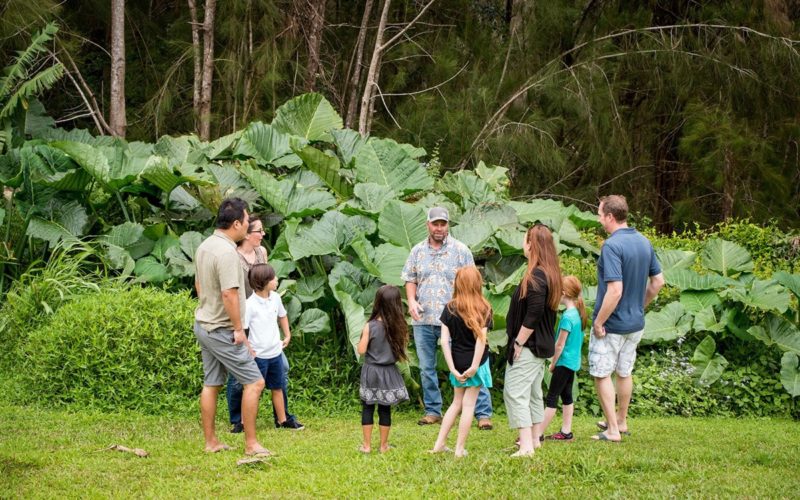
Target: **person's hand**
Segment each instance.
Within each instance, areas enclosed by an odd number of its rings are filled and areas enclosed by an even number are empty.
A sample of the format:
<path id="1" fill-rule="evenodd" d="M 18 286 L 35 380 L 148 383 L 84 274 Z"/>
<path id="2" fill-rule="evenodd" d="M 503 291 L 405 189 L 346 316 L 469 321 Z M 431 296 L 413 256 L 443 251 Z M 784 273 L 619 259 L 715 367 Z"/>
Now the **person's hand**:
<path id="1" fill-rule="evenodd" d="M 455 376 L 456 379 L 461 383 L 465 383 L 468 378 L 465 371 L 465 373 L 457 373 Z"/>
<path id="2" fill-rule="evenodd" d="M 466 380 L 467 379 L 473 377 L 477 372 L 477 368 L 472 366 L 466 370 L 463 374 Z"/>
<path id="3" fill-rule="evenodd" d="M 513 356 L 514 361 L 518 360 L 521 354 L 522 350 L 522 346 L 518 345 L 516 342 L 513 344 L 514 348 L 514 358 Z"/>
<path id="4" fill-rule="evenodd" d="M 291 336 L 286 336 L 282 342 L 282 348 L 284 349 L 288 346 L 290 342 Z"/>
<path id="5" fill-rule="evenodd" d="M 411 300 L 408 304 L 410 314 L 413 320 L 417 321 L 421 320 L 420 310 L 422 309 L 419 303 L 415 300 Z"/>
<path id="6" fill-rule="evenodd" d="M 239 330 L 234 330 L 233 335 L 234 333 L 234 345 L 238 345 L 243 343 L 247 341 L 247 338 L 245 334 L 243 329 L 237 329 Z"/>
<path id="7" fill-rule="evenodd" d="M 594 334 L 596 338 L 601 338 L 605 336 L 606 334 L 605 329 L 603 324 L 598 323 L 594 323 L 592 327 L 593 333 Z"/>
<path id="8" fill-rule="evenodd" d="M 245 337 L 245 342 L 246 347 L 254 359 L 255 357 L 256 359 L 256 353 L 252 346 L 247 337 Z"/>
<path id="9" fill-rule="evenodd" d="M 555 368 L 555 364 L 551 362 L 549 366 L 549 371 L 550 373 L 554 373 Z"/>

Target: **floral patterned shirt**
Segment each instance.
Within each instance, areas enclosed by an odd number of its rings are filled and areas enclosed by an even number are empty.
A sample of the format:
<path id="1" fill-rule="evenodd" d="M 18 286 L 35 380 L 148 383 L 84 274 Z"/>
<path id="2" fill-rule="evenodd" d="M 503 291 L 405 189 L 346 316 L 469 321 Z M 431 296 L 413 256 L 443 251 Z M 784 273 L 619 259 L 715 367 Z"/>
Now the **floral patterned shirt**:
<path id="1" fill-rule="evenodd" d="M 440 318 L 445 305 L 451 300 L 456 272 L 458 268 L 474 264 L 474 260 L 471 252 L 468 247 L 461 242 L 448 235 L 438 250 L 432 247 L 427 239 L 414 246 L 405 264 L 401 276 L 404 281 L 417 284 L 417 300 L 423 309 L 420 321 L 412 320 L 412 325 L 441 325 Z"/>

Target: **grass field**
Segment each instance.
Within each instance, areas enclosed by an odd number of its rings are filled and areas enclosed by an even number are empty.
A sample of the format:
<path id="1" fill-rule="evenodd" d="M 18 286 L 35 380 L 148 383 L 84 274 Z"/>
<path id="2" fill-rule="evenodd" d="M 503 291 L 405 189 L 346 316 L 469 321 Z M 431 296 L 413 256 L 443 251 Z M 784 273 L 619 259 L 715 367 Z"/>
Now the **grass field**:
<path id="1" fill-rule="evenodd" d="M 631 421 L 632 436 L 619 445 L 591 441 L 595 420 L 578 418 L 575 428 L 576 440 L 571 443 L 547 443 L 530 459 L 510 459 L 515 434 L 497 417 L 494 431 L 472 431 L 467 446 L 470 456 L 459 460 L 450 455 L 428 455 L 439 427 L 418 427 L 412 414 L 396 415 L 391 441 L 397 448 L 386 454 L 361 455 L 356 449 L 360 438 L 359 416 L 302 418 L 308 429 L 298 432 L 269 429 L 266 410 L 259 421 L 259 440 L 278 455 L 266 463 L 237 467 L 244 446 L 240 435 L 227 434 L 227 425 L 219 421 L 220 436 L 237 450 L 213 455 L 204 454 L 198 418 L 162 417 L 76 413 L 16 407 L 0 403 L 0 497 L 24 498 L 85 497 L 147 497 L 176 498 L 219 497 L 493 498 L 570 497 L 799 497 L 800 488 L 800 423 L 786 420 L 639 418 Z M 148 450 L 150 458 L 138 458 L 132 454 L 103 450 L 114 443 Z"/>

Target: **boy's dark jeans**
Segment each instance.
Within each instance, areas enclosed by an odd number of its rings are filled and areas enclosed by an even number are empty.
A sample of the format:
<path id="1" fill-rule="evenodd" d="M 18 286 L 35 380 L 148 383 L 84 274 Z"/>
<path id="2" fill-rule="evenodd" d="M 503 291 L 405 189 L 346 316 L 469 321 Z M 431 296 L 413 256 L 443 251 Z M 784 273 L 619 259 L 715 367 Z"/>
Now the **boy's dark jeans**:
<path id="1" fill-rule="evenodd" d="M 241 406 L 243 394 L 243 387 L 235 378 L 229 375 L 226 390 L 226 396 L 230 417 L 230 424 L 242 424 L 241 413 Z M 295 416 L 289 413 L 287 392 L 288 386 L 288 361 L 284 353 L 281 354 L 284 365 L 284 375 L 282 390 L 287 418 L 287 420 L 294 420 Z M 273 406 L 273 418 L 276 425 L 279 423 Z"/>

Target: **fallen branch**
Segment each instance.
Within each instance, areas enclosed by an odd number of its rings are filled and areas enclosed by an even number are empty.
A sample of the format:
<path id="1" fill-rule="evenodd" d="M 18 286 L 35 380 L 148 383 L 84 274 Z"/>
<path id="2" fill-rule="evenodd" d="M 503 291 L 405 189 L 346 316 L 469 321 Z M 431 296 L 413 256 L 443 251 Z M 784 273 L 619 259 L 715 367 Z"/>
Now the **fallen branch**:
<path id="1" fill-rule="evenodd" d="M 112 445 L 100 451 L 104 451 L 109 450 L 131 453 L 141 458 L 147 458 L 150 454 L 144 450 L 139 448 L 135 448 L 131 449 L 122 445 Z"/>

